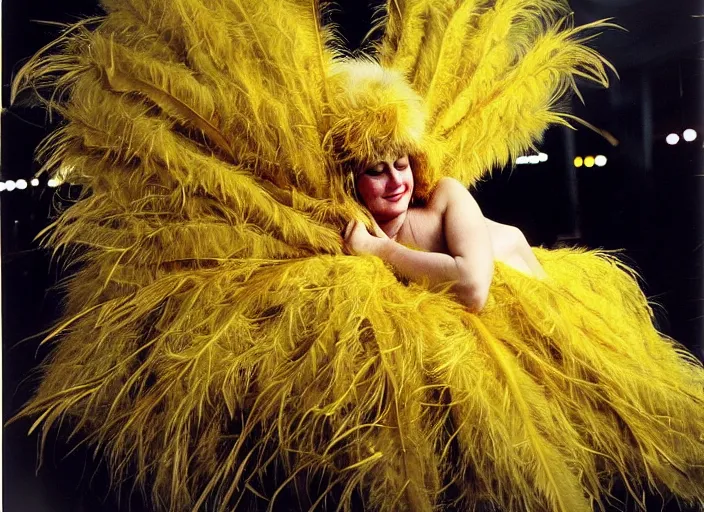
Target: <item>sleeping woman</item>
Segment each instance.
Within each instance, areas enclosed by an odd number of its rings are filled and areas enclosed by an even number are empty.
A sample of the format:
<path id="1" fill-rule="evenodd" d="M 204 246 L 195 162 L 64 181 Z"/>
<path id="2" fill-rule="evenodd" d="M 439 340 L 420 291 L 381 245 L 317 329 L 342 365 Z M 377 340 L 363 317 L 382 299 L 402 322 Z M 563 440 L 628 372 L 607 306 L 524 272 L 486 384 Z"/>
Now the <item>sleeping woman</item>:
<path id="1" fill-rule="evenodd" d="M 369 233 L 362 221 L 353 220 L 347 225 L 344 235 L 347 250 L 354 254 L 374 254 L 389 264 L 402 276 L 413 281 L 424 282 L 432 287 L 450 284 L 457 299 L 472 312 L 480 312 L 487 300 L 494 270 L 494 261 L 498 260 L 526 274 L 543 279 L 546 274 L 519 228 L 492 221 L 484 217 L 476 201 L 461 183 L 451 178 L 441 178 L 425 204 L 415 206 L 412 201 L 414 186 L 412 162 L 407 154 L 390 156 L 371 165 L 359 166 L 355 179 L 356 196 L 369 211 L 374 221 L 373 234 Z"/>

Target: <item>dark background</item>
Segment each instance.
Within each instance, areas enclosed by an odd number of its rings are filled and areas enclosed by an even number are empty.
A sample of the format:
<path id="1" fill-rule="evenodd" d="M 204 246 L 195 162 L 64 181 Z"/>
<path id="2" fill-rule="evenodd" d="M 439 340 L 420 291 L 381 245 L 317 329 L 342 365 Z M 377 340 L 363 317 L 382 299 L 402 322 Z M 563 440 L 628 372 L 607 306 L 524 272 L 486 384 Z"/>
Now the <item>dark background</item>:
<path id="1" fill-rule="evenodd" d="M 646 292 L 656 304 L 657 326 L 701 357 L 703 283 L 702 276 L 703 122 L 702 30 L 704 6 L 695 0 L 576 0 L 571 3 L 578 24 L 610 17 L 629 31 L 608 31 L 594 45 L 617 66 L 620 76 L 607 91 L 583 86 L 586 107 L 574 100 L 574 112 L 620 141 L 616 147 L 589 130 L 550 129 L 540 149 L 549 155 L 547 163 L 525 165 L 497 174 L 474 191 L 487 217 L 521 227 L 532 244 L 552 247 L 564 244 L 625 250 L 625 258 L 640 271 Z M 28 397 L 36 380 L 30 371 L 46 354 L 36 338 L 19 342 L 49 326 L 57 317 L 61 297 L 49 289 L 60 275 L 56 265 L 49 264 L 49 256 L 31 240 L 47 224 L 54 203 L 72 194 L 68 187 L 48 188 L 43 176 L 38 187 L 0 193 L 2 248 L 3 420 L 7 420 Z M 116 495 L 109 491 L 104 471 L 92 461 L 92 454 L 82 448 L 67 456 L 66 446 L 50 443 L 42 470 L 35 476 L 36 436 L 25 436 L 30 423 L 23 422 L 4 428 L 3 457 L 3 502 L 5 512 L 116 510 Z M 100 12 L 94 0 L 65 0 L 61 2 L 14 0 L 2 2 L 2 104 L 9 105 L 9 83 L 23 61 L 58 34 L 58 28 L 31 20 L 71 21 Z M 29 181 L 39 166 L 33 159 L 34 147 L 50 131 L 44 112 L 15 106 L 2 110 L 2 155 L 0 181 L 22 179 Z M 353 49 L 367 31 L 373 7 L 362 1 L 345 1 L 332 16 Z M 574 168 L 573 157 L 604 154 L 609 160 L 604 168 Z M 696 141 L 668 146 L 664 138 L 671 132 L 681 133 L 688 127 L 700 133 Z M 651 498 L 648 509 L 660 510 L 660 501 Z M 142 510 L 137 497 L 131 510 Z M 670 502 L 666 510 L 679 509 Z"/>

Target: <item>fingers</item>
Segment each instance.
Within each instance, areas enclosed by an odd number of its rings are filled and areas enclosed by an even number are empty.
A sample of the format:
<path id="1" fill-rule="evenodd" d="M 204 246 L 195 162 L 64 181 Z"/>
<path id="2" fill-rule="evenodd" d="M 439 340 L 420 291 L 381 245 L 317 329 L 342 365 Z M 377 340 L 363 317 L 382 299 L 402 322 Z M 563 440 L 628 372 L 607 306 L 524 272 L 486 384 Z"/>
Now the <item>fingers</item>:
<path id="1" fill-rule="evenodd" d="M 357 221 L 353 219 L 347 223 L 343 235 L 343 252 L 349 255 L 354 255 L 355 253 L 353 246 L 352 236 L 355 231 L 357 225 Z"/>
<path id="2" fill-rule="evenodd" d="M 372 220 L 373 223 L 372 227 L 374 235 L 380 238 L 388 238 L 387 234 L 384 232 L 374 220 Z"/>
<path id="3" fill-rule="evenodd" d="M 371 232 L 374 236 L 380 237 L 380 229 L 376 223 L 372 219 Z"/>
<path id="4" fill-rule="evenodd" d="M 354 229 L 356 227 L 357 221 L 353 219 L 353 220 L 349 221 L 345 228 L 343 235 L 343 240 L 347 240 L 351 233 Z"/>

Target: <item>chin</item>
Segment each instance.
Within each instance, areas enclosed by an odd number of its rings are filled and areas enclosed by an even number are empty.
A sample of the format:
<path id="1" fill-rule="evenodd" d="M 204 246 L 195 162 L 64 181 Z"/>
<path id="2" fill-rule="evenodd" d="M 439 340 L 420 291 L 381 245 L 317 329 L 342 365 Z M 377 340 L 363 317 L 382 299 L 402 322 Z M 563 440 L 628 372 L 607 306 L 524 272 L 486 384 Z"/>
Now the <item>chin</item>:
<path id="1" fill-rule="evenodd" d="M 393 210 L 396 214 L 400 214 L 407 211 L 409 207 L 409 201 L 405 199 L 401 201 L 393 208 Z"/>
<path id="2" fill-rule="evenodd" d="M 391 204 L 387 204 L 382 207 L 376 209 L 372 212 L 373 216 L 385 220 L 389 220 L 407 211 L 409 206 L 409 200 L 405 198 L 395 203 Z"/>

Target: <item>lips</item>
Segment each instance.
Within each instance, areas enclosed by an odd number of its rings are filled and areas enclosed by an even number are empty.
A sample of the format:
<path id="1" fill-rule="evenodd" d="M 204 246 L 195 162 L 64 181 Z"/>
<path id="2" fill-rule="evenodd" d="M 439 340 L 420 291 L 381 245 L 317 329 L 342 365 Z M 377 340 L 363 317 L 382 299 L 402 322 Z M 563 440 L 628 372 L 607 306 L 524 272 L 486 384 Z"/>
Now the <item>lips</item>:
<path id="1" fill-rule="evenodd" d="M 384 199 L 391 202 L 396 202 L 403 198 L 403 197 L 406 193 L 406 190 L 403 191 L 397 194 L 389 196 L 385 196 Z"/>

